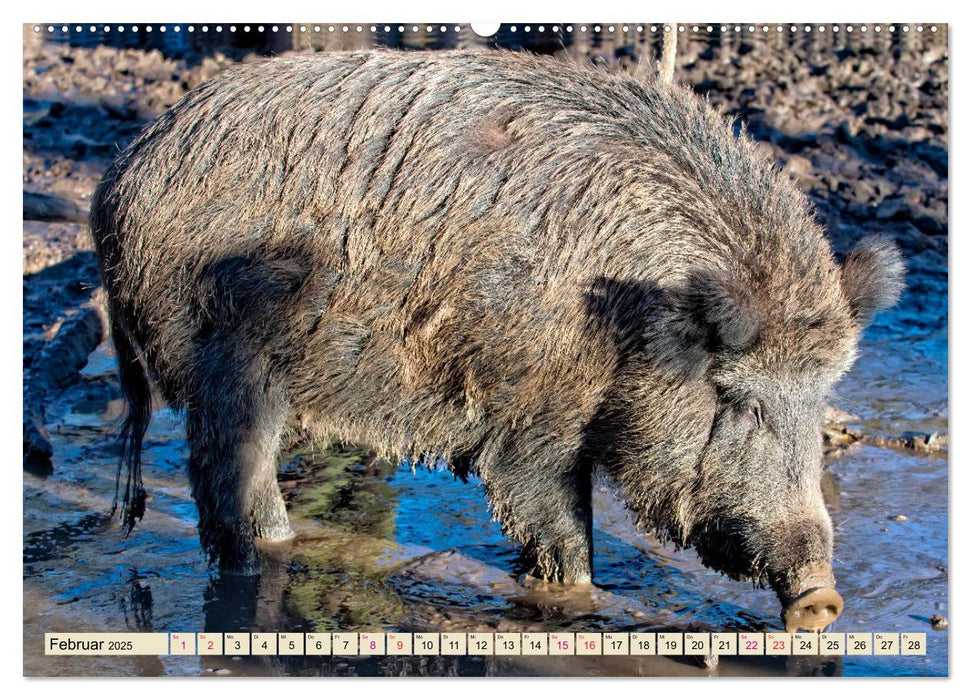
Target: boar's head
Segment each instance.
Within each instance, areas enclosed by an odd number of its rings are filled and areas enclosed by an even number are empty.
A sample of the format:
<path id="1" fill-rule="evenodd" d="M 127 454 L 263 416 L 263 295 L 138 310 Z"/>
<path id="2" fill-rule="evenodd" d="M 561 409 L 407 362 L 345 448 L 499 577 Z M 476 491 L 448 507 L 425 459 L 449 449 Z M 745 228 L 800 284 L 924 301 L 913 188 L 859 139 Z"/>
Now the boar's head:
<path id="1" fill-rule="evenodd" d="M 732 266 L 694 269 L 668 297 L 668 309 L 647 330 L 645 364 L 627 377 L 627 421 L 634 425 L 626 439 L 628 454 L 615 455 L 615 471 L 640 522 L 683 546 L 693 546 L 705 564 L 732 577 L 772 586 L 781 600 L 787 629 L 823 629 L 841 613 L 843 602 L 836 590 L 832 567 L 833 530 L 821 491 L 823 417 L 832 386 L 854 361 L 859 334 L 875 311 L 893 305 L 902 291 L 903 265 L 898 250 L 883 238 L 864 239 L 839 266 L 828 249 L 811 261 L 788 255 L 789 264 L 780 267 L 742 260 Z"/>

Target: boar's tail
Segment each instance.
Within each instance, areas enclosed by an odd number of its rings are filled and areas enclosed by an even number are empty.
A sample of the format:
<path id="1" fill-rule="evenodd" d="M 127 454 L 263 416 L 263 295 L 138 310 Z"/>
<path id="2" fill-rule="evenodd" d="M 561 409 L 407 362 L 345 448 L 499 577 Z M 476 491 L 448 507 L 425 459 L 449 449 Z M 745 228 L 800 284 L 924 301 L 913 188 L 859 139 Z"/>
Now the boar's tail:
<path id="1" fill-rule="evenodd" d="M 138 355 L 134 340 L 114 317 L 112 323 L 112 338 L 117 354 L 122 392 L 126 400 L 127 410 L 120 437 L 121 449 L 121 458 L 117 469 L 115 495 L 112 507 L 112 516 L 117 510 L 122 471 L 127 471 L 121 515 L 126 531 L 126 536 L 131 533 L 136 521 L 142 519 L 145 512 L 146 495 L 141 472 L 141 452 L 143 439 L 151 417 L 151 390 L 146 371 Z"/>

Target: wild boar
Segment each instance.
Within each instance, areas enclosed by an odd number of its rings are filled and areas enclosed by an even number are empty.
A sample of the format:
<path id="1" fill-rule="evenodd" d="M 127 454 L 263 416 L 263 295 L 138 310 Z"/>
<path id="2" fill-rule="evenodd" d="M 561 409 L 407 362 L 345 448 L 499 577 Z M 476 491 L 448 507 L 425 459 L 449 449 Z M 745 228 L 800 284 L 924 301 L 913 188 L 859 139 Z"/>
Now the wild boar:
<path id="1" fill-rule="evenodd" d="M 777 591 L 788 628 L 821 629 L 843 610 L 831 567 L 833 534 L 821 492 L 821 421 L 831 387 L 854 361 L 859 333 L 875 311 L 892 305 L 902 290 L 903 264 L 896 247 L 881 238 L 866 239 L 839 265 L 804 195 L 724 118 L 686 88 L 537 57 L 501 52 L 402 53 L 376 51 L 281 58 L 233 67 L 187 95 L 120 154 L 94 195 L 91 217 L 129 414 L 123 430 L 126 483 L 123 516 L 129 528 L 145 513 L 138 453 L 151 411 L 151 381 L 170 405 L 185 412 L 191 482 L 203 548 L 222 569 L 257 572 L 254 538 L 283 539 L 291 532 L 275 475 L 282 446 L 300 438 L 361 442 L 392 458 L 443 460 L 458 474 L 478 473 L 503 530 L 523 546 L 541 577 L 581 583 L 592 578 L 591 480 L 597 468 L 619 483 L 640 526 L 698 552 L 705 564 L 736 578 L 750 578 Z"/>

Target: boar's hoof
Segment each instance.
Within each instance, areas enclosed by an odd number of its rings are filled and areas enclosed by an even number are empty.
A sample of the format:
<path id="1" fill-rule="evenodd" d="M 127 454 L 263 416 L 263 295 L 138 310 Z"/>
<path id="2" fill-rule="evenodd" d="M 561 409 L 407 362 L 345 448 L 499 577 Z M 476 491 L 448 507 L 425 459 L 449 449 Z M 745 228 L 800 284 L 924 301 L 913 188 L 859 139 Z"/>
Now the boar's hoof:
<path id="1" fill-rule="evenodd" d="M 841 613 L 844 605 L 841 597 L 834 589 L 826 587 L 809 589 L 790 602 L 785 608 L 782 615 L 783 622 L 788 632 L 793 633 L 800 630 L 813 631 L 821 631 L 837 619 Z"/>

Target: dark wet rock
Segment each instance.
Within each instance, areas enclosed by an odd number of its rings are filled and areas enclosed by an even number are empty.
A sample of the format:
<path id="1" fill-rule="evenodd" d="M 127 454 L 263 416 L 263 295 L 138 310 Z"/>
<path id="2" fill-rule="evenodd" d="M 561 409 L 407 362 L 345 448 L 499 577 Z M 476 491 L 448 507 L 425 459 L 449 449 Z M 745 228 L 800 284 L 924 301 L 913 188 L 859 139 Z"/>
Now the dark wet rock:
<path id="1" fill-rule="evenodd" d="M 907 212 L 909 208 L 903 197 L 893 197 L 884 200 L 880 203 L 875 212 L 878 219 L 892 219 L 900 214 Z"/>
<path id="2" fill-rule="evenodd" d="M 859 444 L 864 444 L 907 451 L 919 454 L 935 454 L 947 451 L 948 435 L 941 433 L 906 432 L 898 436 L 873 433 L 854 424 L 861 418 L 834 407 L 827 407 L 824 416 L 823 441 L 825 456 L 830 459 L 838 458 L 848 450 Z M 943 407 L 928 407 L 928 415 L 943 416 Z"/>
<path id="3" fill-rule="evenodd" d="M 926 234 L 932 236 L 942 236 L 946 237 L 948 230 L 948 225 L 946 211 L 941 211 L 947 208 L 940 203 L 935 203 L 936 205 L 932 207 L 922 207 L 916 210 L 914 214 L 913 221 L 916 227 Z"/>
<path id="4" fill-rule="evenodd" d="M 58 220 L 76 222 L 86 222 L 86 213 L 74 202 L 61 197 L 46 194 L 23 191 L 23 220 Z"/>
<path id="5" fill-rule="evenodd" d="M 56 335 L 44 349 L 28 375 L 26 383 L 30 386 L 52 390 L 63 388 L 71 382 L 78 371 L 86 364 L 88 355 L 106 336 L 106 326 L 103 314 L 94 308 L 89 307 L 66 320 L 60 327 Z"/>
<path id="6" fill-rule="evenodd" d="M 947 450 L 947 434 L 907 432 L 899 436 L 891 436 L 876 434 L 870 434 L 856 426 L 847 425 L 860 418 L 833 407 L 827 407 L 824 419 L 823 437 L 824 455 L 828 458 L 837 458 L 858 443 L 928 454 L 943 452 Z"/>
<path id="7" fill-rule="evenodd" d="M 949 624 L 946 618 L 938 614 L 931 615 L 930 621 L 932 629 L 939 631 L 942 631 L 948 629 Z"/>
<path id="8" fill-rule="evenodd" d="M 52 470 L 51 458 L 53 454 L 53 449 L 49 433 L 43 424 L 43 418 L 40 412 L 34 406 L 28 411 L 25 406 L 25 413 L 23 423 L 23 452 L 24 468 L 41 475 L 49 474 Z"/>
<path id="9" fill-rule="evenodd" d="M 106 336 L 106 324 L 102 312 L 90 307 L 81 311 L 64 322 L 53 339 L 45 346 L 25 377 L 24 386 L 23 448 L 25 466 L 36 469 L 48 465 L 52 452 L 49 434 L 44 426 L 44 404 L 48 396 L 70 384 L 87 362 L 87 358 Z"/>
<path id="10" fill-rule="evenodd" d="M 927 434 L 923 433 L 908 432 L 899 437 L 873 436 L 861 436 L 862 441 L 877 446 L 908 450 L 920 453 L 941 453 L 947 450 L 948 439 L 946 434 L 934 433 Z"/>

